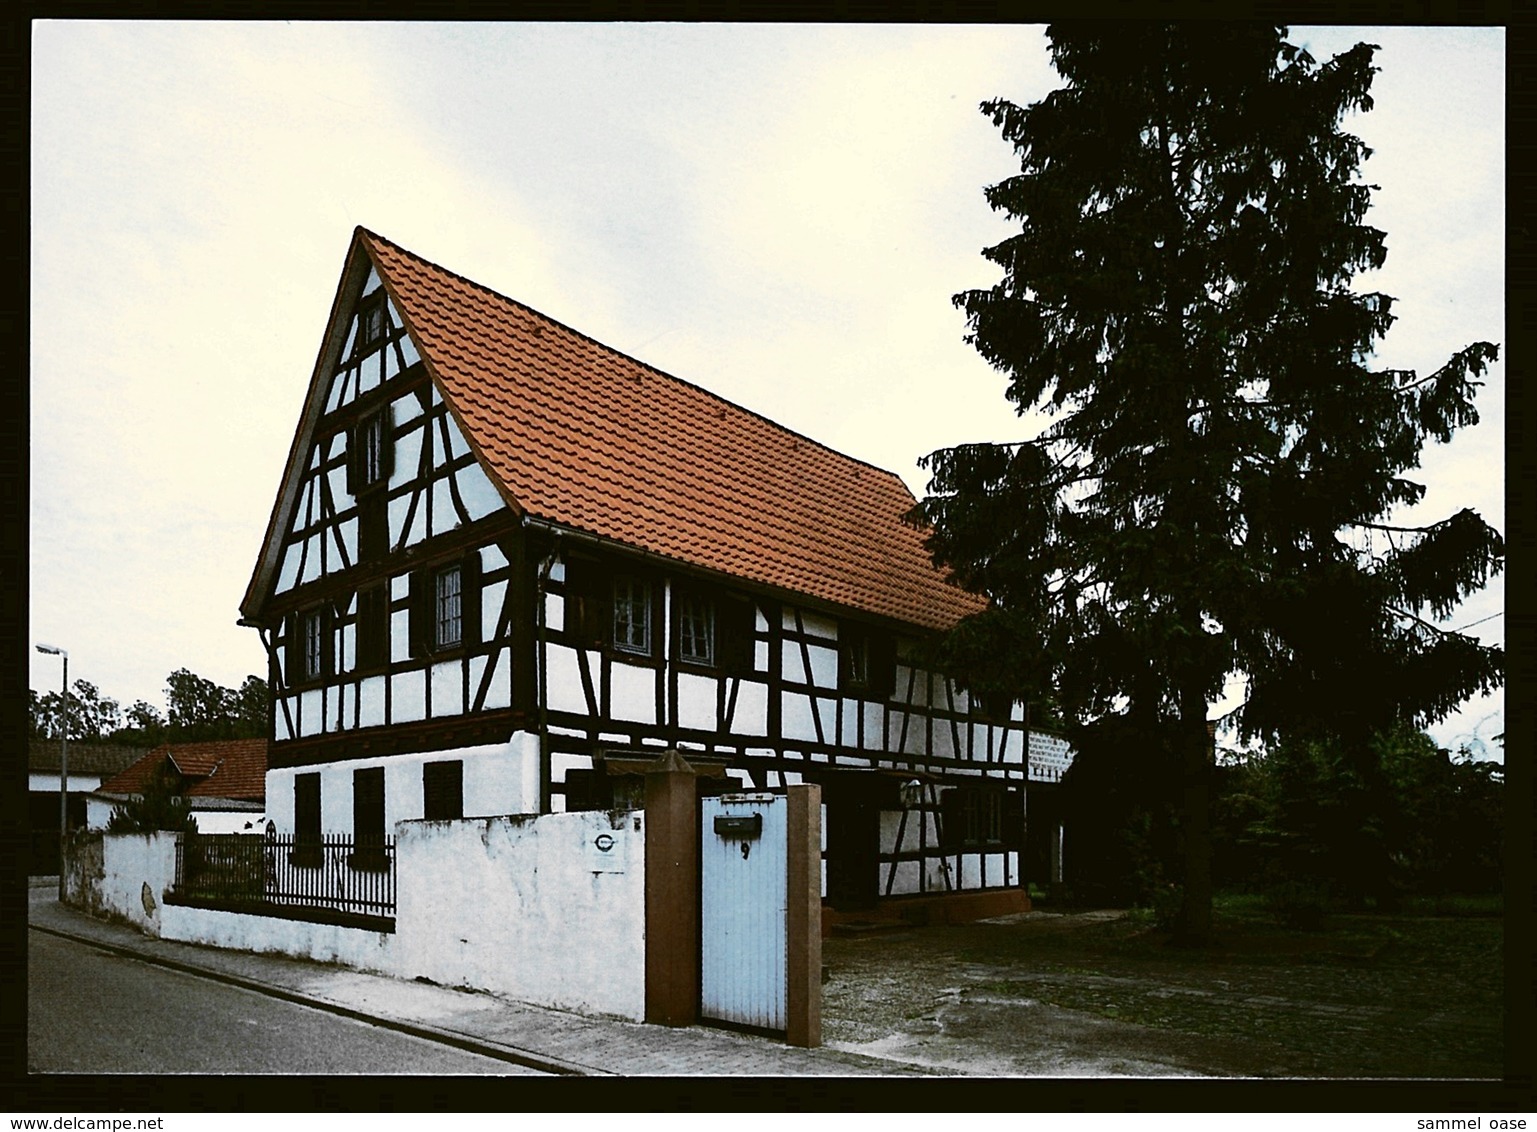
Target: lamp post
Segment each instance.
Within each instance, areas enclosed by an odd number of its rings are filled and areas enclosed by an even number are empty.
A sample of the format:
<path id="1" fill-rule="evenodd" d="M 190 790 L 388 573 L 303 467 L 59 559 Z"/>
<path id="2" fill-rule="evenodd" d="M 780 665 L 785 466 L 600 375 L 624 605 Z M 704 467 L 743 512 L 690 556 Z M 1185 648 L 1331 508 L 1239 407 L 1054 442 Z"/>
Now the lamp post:
<path id="1" fill-rule="evenodd" d="M 62 660 L 62 688 L 60 734 L 61 743 L 59 861 L 58 899 L 62 903 L 65 897 L 65 856 L 67 825 L 67 789 L 68 779 L 67 746 L 69 695 L 68 690 L 68 655 L 66 650 L 55 646 L 40 643 L 35 646 L 39 652 L 52 655 L 59 655 Z"/>

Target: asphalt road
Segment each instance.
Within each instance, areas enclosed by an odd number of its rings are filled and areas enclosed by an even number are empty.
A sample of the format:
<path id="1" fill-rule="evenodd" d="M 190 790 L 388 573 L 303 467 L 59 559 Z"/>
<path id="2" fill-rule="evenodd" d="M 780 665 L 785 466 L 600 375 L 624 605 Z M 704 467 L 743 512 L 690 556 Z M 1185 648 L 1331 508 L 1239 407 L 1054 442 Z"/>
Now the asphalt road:
<path id="1" fill-rule="evenodd" d="M 28 983 L 28 1071 L 38 1073 L 431 1074 L 538 1075 L 535 1070 L 233 986 L 121 956 L 35 930 L 29 934 Z"/>

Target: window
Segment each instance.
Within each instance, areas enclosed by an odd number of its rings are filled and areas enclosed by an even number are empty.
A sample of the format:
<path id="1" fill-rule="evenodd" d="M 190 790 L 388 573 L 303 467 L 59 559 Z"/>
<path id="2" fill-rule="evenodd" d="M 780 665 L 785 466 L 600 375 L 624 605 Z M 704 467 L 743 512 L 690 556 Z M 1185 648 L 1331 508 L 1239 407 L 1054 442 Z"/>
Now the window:
<path id="1" fill-rule="evenodd" d="M 357 663 L 359 668 L 372 668 L 384 665 L 388 658 L 388 633 L 389 615 L 387 590 L 383 585 L 360 591 L 358 599 L 358 610 L 356 626 L 356 641 Z"/>
<path id="2" fill-rule="evenodd" d="M 1001 790 L 970 787 L 956 787 L 945 791 L 942 800 L 943 841 L 951 848 L 999 843 L 1004 840 L 1004 807 L 1005 793 Z"/>
<path id="3" fill-rule="evenodd" d="M 368 869 L 382 869 L 387 864 L 385 833 L 385 792 L 384 771 L 382 767 L 355 769 L 353 777 L 354 867 Z"/>
<path id="4" fill-rule="evenodd" d="M 889 636 L 862 626 L 845 623 L 839 629 L 839 688 L 847 693 L 867 698 L 888 698 L 892 692 L 895 682 L 895 656 L 893 643 Z"/>
<path id="5" fill-rule="evenodd" d="M 387 481 L 393 469 L 392 435 L 391 418 L 387 406 L 360 419 L 352 429 L 348 464 L 349 492 L 355 496 Z"/>
<path id="6" fill-rule="evenodd" d="M 463 760 L 428 762 L 423 765 L 423 790 L 424 798 L 423 817 L 428 820 L 451 820 L 463 817 Z"/>
<path id="7" fill-rule="evenodd" d="M 305 614 L 303 620 L 304 675 L 312 679 L 324 676 L 324 621 L 320 611 L 316 610 Z"/>
<path id="8" fill-rule="evenodd" d="M 631 575 L 619 575 L 613 581 L 613 643 L 615 648 L 624 652 L 647 655 L 652 651 L 651 614 L 651 588 L 649 583 Z"/>
<path id="9" fill-rule="evenodd" d="M 479 642 L 481 627 L 481 579 L 479 551 L 475 551 L 455 562 L 414 570 L 410 580 L 409 631 L 410 654 L 416 658 L 472 646 Z"/>
<path id="10" fill-rule="evenodd" d="M 385 321 L 382 301 L 375 300 L 367 303 L 359 312 L 359 350 L 363 351 L 384 337 Z"/>
<path id="11" fill-rule="evenodd" d="M 321 829 L 320 776 L 317 772 L 296 775 L 294 781 L 294 821 L 295 839 L 291 862 L 296 865 L 314 867 L 321 863 Z"/>
<path id="12" fill-rule="evenodd" d="M 716 663 L 715 626 L 715 604 L 706 597 L 684 592 L 677 596 L 678 659 L 685 663 L 712 666 Z"/>
<path id="13" fill-rule="evenodd" d="M 463 637 L 462 596 L 462 572 L 458 564 L 439 571 L 435 577 L 434 645 L 438 649 L 452 648 L 460 644 Z"/>

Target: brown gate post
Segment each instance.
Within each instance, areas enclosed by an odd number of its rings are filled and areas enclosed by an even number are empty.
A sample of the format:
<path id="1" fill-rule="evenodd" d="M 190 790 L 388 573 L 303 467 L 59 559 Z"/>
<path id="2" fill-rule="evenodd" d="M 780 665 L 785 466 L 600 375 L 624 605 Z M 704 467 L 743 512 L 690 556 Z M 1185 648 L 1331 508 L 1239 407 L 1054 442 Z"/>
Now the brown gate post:
<path id="1" fill-rule="evenodd" d="M 685 1027 L 697 1021 L 700 987 L 698 906 L 699 874 L 696 771 L 672 748 L 645 772 L 645 1022 Z"/>
<path id="2" fill-rule="evenodd" d="M 821 788 L 817 784 L 787 786 L 788 868 L 786 945 L 787 949 L 787 1044 L 812 1048 L 821 1045 L 822 964 L 821 901 Z"/>

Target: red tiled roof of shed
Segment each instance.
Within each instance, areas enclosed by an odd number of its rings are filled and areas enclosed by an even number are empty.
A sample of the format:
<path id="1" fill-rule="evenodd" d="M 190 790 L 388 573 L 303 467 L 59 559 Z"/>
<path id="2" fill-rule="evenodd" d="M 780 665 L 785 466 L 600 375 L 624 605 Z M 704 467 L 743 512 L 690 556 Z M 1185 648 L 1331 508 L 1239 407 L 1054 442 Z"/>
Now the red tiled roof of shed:
<path id="1" fill-rule="evenodd" d="M 900 521 L 916 502 L 899 477 L 823 446 L 722 398 L 646 365 L 360 228 L 358 234 L 431 372 L 482 462 L 511 505 L 526 514 L 699 567 L 929 629 L 945 629 L 984 606 L 981 599 L 947 582 L 930 561 L 921 533 Z"/>
<path id="2" fill-rule="evenodd" d="M 100 793 L 125 795 L 142 793 L 156 768 L 168 759 L 185 778 L 198 780 L 186 790 L 188 796 L 264 801 L 268 740 L 257 738 L 178 744 L 165 744 L 150 751 L 126 769 L 101 785 Z"/>

